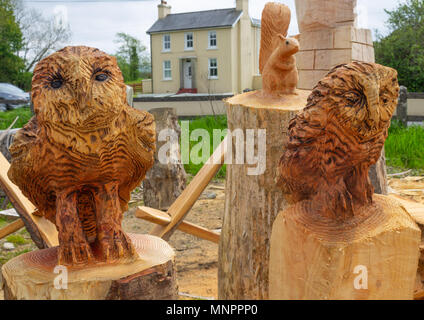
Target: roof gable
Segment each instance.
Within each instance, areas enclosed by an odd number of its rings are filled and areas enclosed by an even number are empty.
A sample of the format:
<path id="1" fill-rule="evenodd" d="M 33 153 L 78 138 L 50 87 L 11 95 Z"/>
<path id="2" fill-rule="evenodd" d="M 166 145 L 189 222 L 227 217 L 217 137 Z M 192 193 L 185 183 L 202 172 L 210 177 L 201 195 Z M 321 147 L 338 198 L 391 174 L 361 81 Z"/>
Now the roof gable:
<path id="1" fill-rule="evenodd" d="M 172 31 L 196 29 L 226 27 L 233 26 L 239 19 L 243 11 L 239 11 L 234 8 L 222 9 L 203 11 L 186 13 L 172 14 L 167 15 L 165 18 L 157 20 L 147 32 L 148 34 L 161 32 Z"/>

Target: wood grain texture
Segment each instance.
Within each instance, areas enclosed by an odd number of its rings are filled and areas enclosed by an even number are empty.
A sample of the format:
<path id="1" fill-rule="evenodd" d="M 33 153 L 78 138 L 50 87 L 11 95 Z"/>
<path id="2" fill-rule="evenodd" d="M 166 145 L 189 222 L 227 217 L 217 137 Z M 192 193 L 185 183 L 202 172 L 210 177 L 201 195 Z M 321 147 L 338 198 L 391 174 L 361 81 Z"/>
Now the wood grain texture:
<path id="1" fill-rule="evenodd" d="M 122 258 L 135 258 L 134 248 L 121 228 L 122 213 L 126 210 L 131 191 L 138 186 L 153 163 L 153 156 L 155 149 L 155 130 L 154 119 L 149 113 L 131 108 L 126 101 L 126 88 L 115 58 L 92 47 L 65 47 L 41 61 L 34 70 L 31 94 L 35 115 L 22 130 L 17 133 L 10 149 L 13 158 L 8 176 L 36 206 L 39 214 L 56 224 L 59 234 L 59 263 L 65 265 L 86 264 L 95 260 L 110 261 Z M 95 256 L 92 250 L 97 250 L 100 254 Z"/>
<path id="2" fill-rule="evenodd" d="M 386 196 L 374 194 L 372 205 L 363 205 L 354 217 L 341 223 L 331 218 L 310 214 L 313 204 L 308 200 L 300 202 L 280 213 L 274 223 L 271 240 L 270 263 L 270 299 L 297 300 L 313 300 L 354 299 L 358 300 L 413 299 L 416 272 L 418 264 L 420 237 L 421 232 L 409 214 L 393 200 Z M 355 272 L 357 266 L 365 266 L 367 273 L 367 288 L 355 287 L 355 279 L 359 276 L 363 275 L 363 271 Z"/>
<path id="3" fill-rule="evenodd" d="M 393 69 L 376 64 L 353 62 L 335 68 L 317 84 L 309 98 L 306 108 L 290 121 L 288 142 L 283 147 L 283 154 L 279 163 L 279 179 L 278 183 L 289 202 L 294 203 L 305 200 L 312 200 L 312 212 L 339 220 L 345 220 L 355 216 L 358 207 L 372 203 L 373 188 L 368 177 L 369 167 L 379 159 L 387 135 L 391 117 L 396 107 L 399 89 L 397 78 L 397 72 Z"/>
<path id="4" fill-rule="evenodd" d="M 153 208 L 166 211 L 184 190 L 186 186 L 186 173 L 181 162 L 180 148 L 179 144 L 181 133 L 181 129 L 178 123 L 178 117 L 175 108 L 157 108 L 148 111 L 155 117 L 157 146 L 155 154 L 154 166 L 147 172 L 146 177 L 142 182 L 143 188 L 143 197 L 144 205 Z M 166 163 L 162 163 L 164 159 L 160 160 L 158 154 L 162 147 L 167 148 L 166 145 L 170 146 L 172 160 Z M 163 142 L 163 137 L 159 138 L 159 134 L 166 131 L 161 130 L 172 131 L 176 136 Z"/>
<path id="5" fill-rule="evenodd" d="M 20 219 L 19 219 L 12 222 L 0 229 L 0 239 L 2 239 L 15 232 L 24 227 L 24 224 L 22 220 Z"/>
<path id="6" fill-rule="evenodd" d="M 260 62 L 260 71 L 262 75 L 262 90 L 264 94 L 273 95 L 294 94 L 299 80 L 295 55 L 299 50 L 299 43 L 297 39 L 293 38 L 287 38 L 287 31 L 290 23 L 291 15 L 290 9 L 286 6 L 279 3 L 271 2 L 266 4 L 262 13 L 261 34 Z"/>
<path id="7" fill-rule="evenodd" d="M 260 58 L 259 64 L 261 75 L 269 58 L 275 49 L 275 37 L 279 34 L 285 37 L 287 36 L 291 18 L 291 13 L 290 9 L 285 5 L 280 3 L 272 2 L 268 2 L 265 6 L 262 12 L 261 25 L 261 35 Z"/>
<path id="8" fill-rule="evenodd" d="M 287 137 L 287 130 L 289 122 L 304 106 L 309 92 L 299 91 L 298 95 L 288 95 L 279 98 L 263 97 L 260 92 L 250 92 L 227 99 L 227 110 L 228 128 L 232 133 L 236 129 L 241 129 L 246 137 L 246 129 L 266 129 L 266 169 L 264 173 L 259 175 L 248 175 L 248 170 L 251 165 L 245 164 L 237 164 L 227 165 L 225 208 L 219 248 L 218 273 L 219 299 L 267 299 L 268 295 L 269 242 L 271 234 L 272 224 L 279 211 L 287 206 L 282 194 L 275 183 L 276 175 L 276 170 L 275 166 L 281 155 L 281 144 Z M 236 142 L 236 136 L 229 140 L 232 144 L 232 158 L 235 162 Z M 258 139 L 255 138 L 254 150 L 256 156 L 260 150 Z"/>
<path id="9" fill-rule="evenodd" d="M 396 107 L 399 90 L 397 72 L 393 69 L 376 64 L 354 62 L 338 66 L 319 82 L 308 99 L 308 105 L 290 121 L 287 143 L 283 144 L 283 154 L 278 165 L 278 183 L 287 201 L 292 205 L 280 213 L 274 223 L 271 238 L 269 282 L 270 280 L 270 299 L 412 299 L 415 289 L 421 231 L 406 210 L 397 202 L 386 196 L 376 195 L 368 175 L 369 169 L 380 157 L 393 113 Z"/>
<path id="10" fill-rule="evenodd" d="M 138 258 L 133 261 L 121 261 L 113 263 L 106 263 L 98 262 L 94 265 L 68 268 L 67 279 L 67 289 L 55 288 L 54 283 L 56 277 L 63 274 L 63 270 L 55 273 L 55 268 L 58 263 L 58 247 L 30 252 L 19 256 L 7 262 L 2 269 L 5 287 L 5 299 L 32 300 L 102 300 L 106 299 L 121 300 L 177 299 L 178 293 L 174 260 L 175 254 L 172 248 L 163 240 L 157 237 L 145 235 L 128 234 L 129 238 L 135 249 Z"/>

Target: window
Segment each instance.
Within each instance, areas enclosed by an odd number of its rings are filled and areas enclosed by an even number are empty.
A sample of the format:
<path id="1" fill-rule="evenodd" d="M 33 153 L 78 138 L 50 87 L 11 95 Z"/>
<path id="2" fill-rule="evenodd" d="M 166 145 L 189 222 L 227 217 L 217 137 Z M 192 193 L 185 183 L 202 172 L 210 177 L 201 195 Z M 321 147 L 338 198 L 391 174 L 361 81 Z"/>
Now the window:
<path id="1" fill-rule="evenodd" d="M 171 51 L 171 41 L 170 34 L 166 34 L 164 35 L 163 36 L 163 50 L 164 52 Z"/>
<path id="2" fill-rule="evenodd" d="M 217 47 L 217 35 L 216 31 L 209 31 L 209 35 L 208 39 L 209 39 L 208 43 L 208 47 L 209 49 L 213 49 Z"/>
<path id="3" fill-rule="evenodd" d="M 163 79 L 166 80 L 172 80 L 171 63 L 172 62 L 168 60 L 163 62 Z"/>
<path id="4" fill-rule="evenodd" d="M 218 77 L 218 73 L 217 60 L 216 58 L 212 58 L 210 59 L 209 60 L 209 78 L 212 79 L 217 79 Z"/>
<path id="5" fill-rule="evenodd" d="M 185 36 L 185 50 L 192 50 L 193 48 L 193 33 L 186 33 Z"/>

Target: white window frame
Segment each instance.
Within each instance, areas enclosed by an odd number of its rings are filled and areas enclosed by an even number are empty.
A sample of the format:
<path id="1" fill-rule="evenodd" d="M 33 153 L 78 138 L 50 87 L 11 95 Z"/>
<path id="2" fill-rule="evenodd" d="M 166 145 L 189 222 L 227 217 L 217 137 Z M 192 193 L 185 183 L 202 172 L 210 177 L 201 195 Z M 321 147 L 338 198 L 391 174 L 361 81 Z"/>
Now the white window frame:
<path id="1" fill-rule="evenodd" d="M 167 81 L 172 80 L 172 67 L 171 60 L 164 60 L 163 63 L 163 80 Z M 169 71 L 169 77 L 166 76 L 166 72 Z M 166 66 L 166 65 L 169 61 L 169 67 Z"/>
<path id="2" fill-rule="evenodd" d="M 218 74 L 219 76 L 218 69 L 218 63 L 217 58 L 209 58 L 208 61 L 208 78 L 211 79 L 218 79 Z M 212 69 L 216 69 L 216 75 L 211 75 L 211 71 Z M 216 66 L 213 66 L 212 68 L 211 63 L 213 61 L 215 61 Z"/>
<path id="3" fill-rule="evenodd" d="M 185 51 L 190 51 L 194 50 L 194 33 L 192 32 L 188 32 L 184 34 L 184 47 Z M 188 42 L 191 41 L 192 45 L 191 47 L 188 46 Z M 188 36 L 191 35 L 191 40 L 188 40 Z"/>
<path id="4" fill-rule="evenodd" d="M 208 32 L 208 49 L 217 49 L 217 32 L 214 30 Z M 215 46 L 211 45 L 211 41 L 213 40 L 212 37 L 214 34 Z"/>
<path id="5" fill-rule="evenodd" d="M 171 50 L 171 35 L 169 34 L 164 34 L 162 38 L 162 45 L 163 43 L 162 51 L 165 52 L 170 52 Z M 166 44 L 168 43 L 169 44 L 169 48 L 166 48 Z M 169 39 L 170 40 L 166 40 L 167 36 Z"/>

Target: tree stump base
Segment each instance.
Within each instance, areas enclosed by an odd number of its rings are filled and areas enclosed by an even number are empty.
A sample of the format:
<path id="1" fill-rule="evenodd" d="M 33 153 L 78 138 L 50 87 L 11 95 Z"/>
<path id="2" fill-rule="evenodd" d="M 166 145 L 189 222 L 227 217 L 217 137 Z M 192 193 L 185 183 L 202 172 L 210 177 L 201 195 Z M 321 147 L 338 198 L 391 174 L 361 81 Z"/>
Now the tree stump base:
<path id="1" fill-rule="evenodd" d="M 396 202 L 385 196 L 374 194 L 372 205 L 363 207 L 362 211 L 353 218 L 341 223 L 331 219 L 327 219 L 307 210 L 309 201 L 300 202 L 280 213 L 274 222 L 271 239 L 269 280 L 270 284 L 269 298 L 285 300 L 346 299 L 413 299 L 415 280 L 418 263 L 421 234 L 420 230 L 408 213 Z"/>
<path id="2" fill-rule="evenodd" d="M 155 300 L 178 299 L 178 292 L 174 262 L 175 253 L 172 248 L 163 240 L 157 237 L 146 235 L 129 234 L 139 256 L 137 260 L 130 262 L 122 261 L 110 264 L 100 263 L 79 268 L 75 267 L 65 269 L 61 267 L 57 268 L 57 247 L 30 252 L 19 256 L 6 263 L 2 269 L 4 281 L 4 294 L 6 300 L 16 299 L 21 300 L 115 300 Z M 67 282 L 65 277 L 67 271 Z"/>
<path id="3" fill-rule="evenodd" d="M 228 140 L 232 144 L 232 165 L 227 165 L 226 184 L 226 194 L 225 209 L 219 249 L 218 270 L 219 299 L 227 300 L 238 299 L 245 300 L 268 299 L 269 242 L 273 222 L 279 211 L 285 208 L 287 204 L 281 191 L 275 183 L 278 162 L 283 152 L 283 145 L 288 135 L 288 129 L 289 123 L 296 113 L 304 108 L 310 92 L 298 90 L 295 94 L 279 96 L 272 96 L 259 91 L 254 91 L 235 96 L 226 101 L 227 105 L 228 127 L 231 133 L 241 129 L 247 141 L 247 130 L 254 130 L 255 140 L 253 148 L 255 157 L 265 157 L 265 172 L 249 173 L 255 165 L 236 163 L 237 147 L 241 144 L 236 135 Z M 259 129 L 266 130 L 266 143 L 258 140 L 258 133 Z M 248 146 L 244 151 L 248 153 Z"/>

